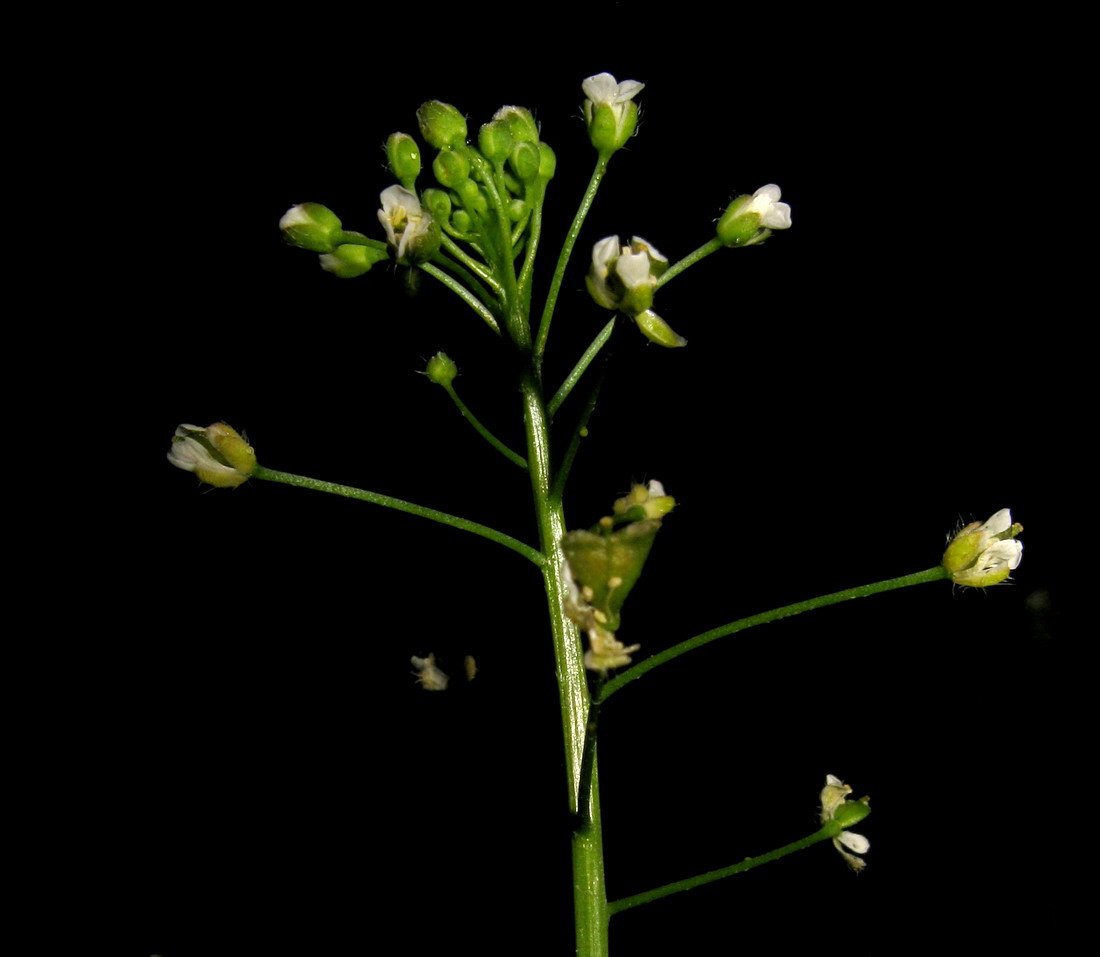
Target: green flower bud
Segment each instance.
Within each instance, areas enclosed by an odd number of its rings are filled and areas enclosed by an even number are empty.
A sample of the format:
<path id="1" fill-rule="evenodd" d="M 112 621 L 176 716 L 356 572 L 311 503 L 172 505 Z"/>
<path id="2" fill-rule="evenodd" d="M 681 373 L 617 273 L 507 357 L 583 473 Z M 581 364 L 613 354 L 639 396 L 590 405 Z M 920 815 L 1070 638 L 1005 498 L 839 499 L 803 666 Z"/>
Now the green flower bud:
<path id="1" fill-rule="evenodd" d="M 453 212 L 451 219 L 451 224 L 456 231 L 463 233 L 470 233 L 473 227 L 473 221 L 469 213 L 464 209 L 458 209 Z"/>
<path id="2" fill-rule="evenodd" d="M 374 264 L 389 259 L 386 250 L 357 244 L 341 244 L 330 254 L 320 255 L 320 266 L 340 278 L 355 278 L 368 272 Z"/>
<path id="3" fill-rule="evenodd" d="M 178 427 L 172 439 L 172 445 L 167 457 L 172 464 L 181 469 L 194 472 L 200 481 L 218 487 L 233 487 L 241 485 L 249 478 L 257 463 L 254 451 L 242 436 L 225 423 L 216 423 L 205 429 L 192 425 L 184 424 Z"/>
<path id="4" fill-rule="evenodd" d="M 425 189 L 420 197 L 423 205 L 434 219 L 442 223 L 449 221 L 451 215 L 452 205 L 450 196 L 442 190 L 434 189 Z"/>
<path id="5" fill-rule="evenodd" d="M 515 142 L 527 141 L 538 144 L 539 138 L 538 127 L 530 111 L 526 108 L 515 106 L 503 106 L 493 115 L 493 120 L 504 123 L 509 130 Z"/>
<path id="6" fill-rule="evenodd" d="M 664 486 L 659 481 L 651 480 L 647 485 L 635 484 L 628 495 L 616 500 L 613 507 L 616 521 L 636 521 L 647 518 L 652 519 L 660 519 L 672 511 L 676 504 L 674 498 L 665 494 Z"/>
<path id="7" fill-rule="evenodd" d="M 425 141 L 437 149 L 442 149 L 466 143 L 467 127 L 465 117 L 454 107 L 440 101 L 430 101 L 421 105 L 417 112 L 417 117 L 421 134 Z"/>
<path id="8" fill-rule="evenodd" d="M 444 352 L 440 351 L 428 361 L 425 373 L 432 382 L 446 388 L 450 386 L 458 372 L 456 364 Z"/>
<path id="9" fill-rule="evenodd" d="M 421 169 L 421 158 L 419 146 L 410 135 L 396 131 L 388 138 L 385 146 L 387 159 L 390 170 L 400 183 L 407 189 L 412 190 Z"/>
<path id="10" fill-rule="evenodd" d="M 463 204 L 471 214 L 483 219 L 488 215 L 488 199 L 479 186 L 473 180 L 467 179 L 457 185 L 456 190 Z"/>
<path id="11" fill-rule="evenodd" d="M 539 174 L 541 155 L 539 147 L 531 142 L 519 142 L 514 145 L 509 158 L 509 166 L 521 182 L 528 183 L 535 179 Z"/>
<path id="12" fill-rule="evenodd" d="M 470 171 L 470 162 L 464 154 L 451 149 L 444 149 L 433 160 L 432 168 L 436 179 L 441 185 L 451 188 L 457 188 L 464 180 L 468 180 Z"/>
<path id="13" fill-rule="evenodd" d="M 339 240 L 342 229 L 341 221 L 330 209 L 318 203 L 304 203 L 288 209 L 281 219 L 279 224 L 287 242 L 300 248 L 321 253 L 331 252 Z"/>
<path id="14" fill-rule="evenodd" d="M 540 155 L 539 172 L 539 178 L 547 182 L 552 179 L 556 172 L 556 155 L 550 146 L 544 143 L 539 143 L 538 146 Z"/>
<path id="15" fill-rule="evenodd" d="M 528 208 L 526 203 L 519 199 L 514 199 L 509 202 L 507 209 L 509 220 L 514 223 L 518 223 L 524 216 L 527 212 Z"/>
<path id="16" fill-rule="evenodd" d="M 493 121 L 485 124 L 479 129 L 478 144 L 479 150 L 486 159 L 495 164 L 499 164 L 508 159 L 514 144 L 512 135 L 507 124 L 502 122 Z"/>

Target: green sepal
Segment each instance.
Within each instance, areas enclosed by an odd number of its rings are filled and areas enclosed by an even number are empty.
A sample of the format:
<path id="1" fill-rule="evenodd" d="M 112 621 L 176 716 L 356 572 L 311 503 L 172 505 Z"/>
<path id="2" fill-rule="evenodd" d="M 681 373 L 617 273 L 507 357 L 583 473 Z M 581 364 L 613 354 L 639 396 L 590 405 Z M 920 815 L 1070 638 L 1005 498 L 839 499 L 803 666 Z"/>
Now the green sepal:
<path id="1" fill-rule="evenodd" d="M 572 574 L 585 591 L 584 599 L 607 619 L 600 624 L 609 631 L 617 631 L 621 622 L 620 610 L 626 598 L 639 578 L 661 524 L 658 520 L 645 520 L 632 523 L 613 533 L 600 533 L 589 531 L 575 531 L 567 533 L 562 540 L 562 546 Z M 618 583 L 611 585 L 612 580 L 618 578 Z"/>

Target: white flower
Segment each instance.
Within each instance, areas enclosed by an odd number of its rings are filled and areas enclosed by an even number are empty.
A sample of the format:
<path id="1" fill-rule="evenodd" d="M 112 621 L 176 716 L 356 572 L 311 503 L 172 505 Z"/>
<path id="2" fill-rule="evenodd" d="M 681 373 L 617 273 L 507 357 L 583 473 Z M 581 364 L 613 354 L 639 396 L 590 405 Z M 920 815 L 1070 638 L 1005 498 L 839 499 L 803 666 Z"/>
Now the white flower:
<path id="1" fill-rule="evenodd" d="M 607 309 L 621 309 L 631 315 L 638 314 L 651 306 L 658 276 L 668 267 L 668 260 L 653 246 L 639 237 L 632 237 L 630 244 L 621 244 L 617 236 L 608 236 L 593 246 L 592 264 L 587 280 L 588 290 L 597 304 Z"/>
<path id="2" fill-rule="evenodd" d="M 386 233 L 388 242 L 395 252 L 395 258 L 400 262 L 406 260 L 406 256 L 421 239 L 427 239 L 430 233 L 432 224 L 431 216 L 423 210 L 415 194 L 400 185 L 390 186 L 379 195 L 382 206 L 377 215 Z"/>
<path id="3" fill-rule="evenodd" d="M 774 184 L 768 184 L 755 191 L 749 203 L 742 209 L 742 213 L 758 213 L 761 226 L 772 229 L 784 229 L 792 226 L 790 205 L 778 201 L 781 196 L 780 187 Z"/>
<path id="4" fill-rule="evenodd" d="M 637 106 L 631 101 L 645 86 L 637 80 L 627 80 L 619 84 L 610 73 L 602 73 L 588 78 L 582 82 L 582 89 L 587 98 L 583 106 L 584 116 L 591 140 L 599 151 L 609 154 L 622 147 L 632 134 L 637 122 Z"/>
<path id="5" fill-rule="evenodd" d="M 972 523 L 961 530 L 950 543 L 944 555 L 943 564 L 956 583 L 972 587 L 986 587 L 1004 581 L 1022 560 L 1022 544 L 1014 539 L 1022 531 L 1024 526 L 1012 522 L 1010 509 L 1000 510 L 982 524 Z"/>
<path id="6" fill-rule="evenodd" d="M 448 676 L 436 665 L 434 653 L 430 653 L 427 658 L 411 657 L 411 664 L 418 670 L 414 673 L 420 686 L 428 691 L 439 691 L 446 690 L 449 680 Z"/>
<path id="7" fill-rule="evenodd" d="M 822 824 L 829 823 L 837 817 L 838 810 L 843 807 L 852 788 L 830 773 L 826 779 L 826 784 L 820 794 L 821 808 L 820 820 Z M 833 839 L 833 844 L 853 869 L 858 872 L 865 866 L 865 860 L 855 855 L 864 854 L 869 850 L 870 842 L 865 836 L 845 830 Z M 863 798 L 862 803 L 866 804 L 867 799 Z"/>
<path id="8" fill-rule="evenodd" d="M 218 487 L 234 487 L 242 484 L 248 479 L 256 465 L 256 457 L 254 451 L 238 433 L 225 423 L 215 423 L 206 429 L 188 424 L 182 424 L 176 429 L 167 458 L 176 467 L 196 474 L 200 481 Z"/>

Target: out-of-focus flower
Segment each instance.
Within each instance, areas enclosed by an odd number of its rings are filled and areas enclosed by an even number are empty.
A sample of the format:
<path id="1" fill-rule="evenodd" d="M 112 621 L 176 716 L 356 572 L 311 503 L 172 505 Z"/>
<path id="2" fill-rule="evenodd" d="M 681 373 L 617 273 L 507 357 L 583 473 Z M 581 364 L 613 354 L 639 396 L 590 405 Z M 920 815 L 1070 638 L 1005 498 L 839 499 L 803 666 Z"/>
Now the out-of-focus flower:
<path id="1" fill-rule="evenodd" d="M 430 653 L 426 659 L 415 656 L 411 656 L 411 664 L 417 669 L 414 673 L 420 686 L 428 691 L 439 691 L 446 690 L 449 680 L 448 676 L 436 665 L 434 653 Z"/>
<path id="2" fill-rule="evenodd" d="M 610 73 L 602 73 L 587 78 L 582 83 L 582 89 L 587 98 L 582 107 L 591 142 L 600 153 L 609 155 L 622 147 L 633 133 L 637 125 L 638 109 L 633 99 L 645 86 L 637 80 L 626 80 L 619 84 Z"/>
<path id="3" fill-rule="evenodd" d="M 317 203 L 305 203 L 289 208 L 280 220 L 280 227 L 287 242 L 304 249 L 321 253 L 331 253 L 339 241 L 342 231 L 342 224 L 338 217 L 326 207 Z"/>
<path id="4" fill-rule="evenodd" d="M 243 484 L 249 477 L 257 464 L 254 451 L 241 435 L 225 423 L 216 423 L 206 428 L 182 423 L 175 432 L 167 458 L 176 467 L 193 472 L 203 482 L 218 487 L 234 487 Z"/>
<path id="5" fill-rule="evenodd" d="M 676 503 L 673 497 L 666 494 L 662 483 L 652 479 L 647 485 L 635 484 L 628 495 L 615 501 L 613 508 L 617 521 L 634 521 L 646 518 L 659 520 L 672 511 Z"/>
<path id="6" fill-rule="evenodd" d="M 957 584 L 973 587 L 987 587 L 1004 581 L 1021 562 L 1023 545 L 1014 538 L 1023 531 L 1023 526 L 1012 522 L 1010 509 L 1000 509 L 984 523 L 973 522 L 962 529 L 949 544 L 943 556 L 943 565 Z"/>
<path id="7" fill-rule="evenodd" d="M 826 779 L 826 784 L 820 794 L 821 808 L 820 820 L 823 825 L 835 820 L 846 826 L 862 820 L 869 812 L 869 799 L 865 797 L 858 801 L 848 802 L 847 798 L 853 789 L 831 773 Z M 869 850 L 870 842 L 865 836 L 844 829 L 840 834 L 833 838 L 833 844 L 852 869 L 858 872 L 865 867 L 865 861 L 857 855 L 865 854 Z"/>

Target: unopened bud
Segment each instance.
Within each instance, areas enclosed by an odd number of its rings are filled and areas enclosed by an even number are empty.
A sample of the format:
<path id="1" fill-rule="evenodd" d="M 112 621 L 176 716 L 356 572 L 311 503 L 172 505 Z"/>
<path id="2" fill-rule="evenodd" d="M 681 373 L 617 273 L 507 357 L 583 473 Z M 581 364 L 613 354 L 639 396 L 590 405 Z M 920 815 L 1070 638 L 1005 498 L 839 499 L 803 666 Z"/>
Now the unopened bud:
<path id="1" fill-rule="evenodd" d="M 279 224 L 287 242 L 300 248 L 315 252 L 324 253 L 332 252 L 339 240 L 342 229 L 341 220 L 328 208 L 318 203 L 303 203 L 290 208 L 282 217 Z"/>

